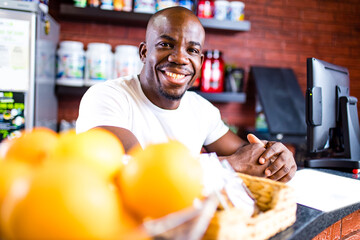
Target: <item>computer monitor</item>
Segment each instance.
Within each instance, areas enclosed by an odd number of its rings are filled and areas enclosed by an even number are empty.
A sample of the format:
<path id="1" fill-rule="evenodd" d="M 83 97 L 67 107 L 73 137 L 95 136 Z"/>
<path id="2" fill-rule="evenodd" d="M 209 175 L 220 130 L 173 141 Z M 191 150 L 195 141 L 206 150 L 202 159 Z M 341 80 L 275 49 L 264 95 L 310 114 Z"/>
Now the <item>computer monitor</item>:
<path id="1" fill-rule="evenodd" d="M 357 99 L 350 96 L 349 89 L 349 73 L 347 68 L 339 66 L 314 58 L 307 58 L 307 80 L 306 103 L 307 137 L 308 151 L 311 153 L 320 153 L 320 158 L 314 158 L 305 160 L 305 166 L 310 167 L 360 169 L 360 137 L 359 122 L 357 110 Z"/>

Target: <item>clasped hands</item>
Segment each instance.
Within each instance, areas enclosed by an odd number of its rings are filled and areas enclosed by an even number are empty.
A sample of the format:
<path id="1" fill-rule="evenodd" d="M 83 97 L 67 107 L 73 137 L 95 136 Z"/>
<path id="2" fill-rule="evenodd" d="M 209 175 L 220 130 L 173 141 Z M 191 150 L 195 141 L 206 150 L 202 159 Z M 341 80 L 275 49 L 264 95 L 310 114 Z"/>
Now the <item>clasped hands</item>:
<path id="1" fill-rule="evenodd" d="M 247 137 L 250 144 L 248 144 L 238 149 L 233 155 L 229 156 L 228 160 L 236 171 L 255 176 L 266 177 L 270 179 L 282 182 L 288 182 L 295 174 L 297 167 L 292 152 L 280 142 L 265 141 L 261 141 L 251 134 Z"/>

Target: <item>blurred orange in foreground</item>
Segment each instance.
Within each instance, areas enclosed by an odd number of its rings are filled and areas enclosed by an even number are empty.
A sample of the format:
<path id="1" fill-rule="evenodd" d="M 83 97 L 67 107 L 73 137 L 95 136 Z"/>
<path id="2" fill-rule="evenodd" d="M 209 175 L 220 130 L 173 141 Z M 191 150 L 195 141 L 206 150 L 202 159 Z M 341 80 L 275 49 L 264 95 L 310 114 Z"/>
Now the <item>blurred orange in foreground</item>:
<path id="1" fill-rule="evenodd" d="M 43 127 L 39 127 L 29 131 L 27 130 L 23 131 L 21 136 L 6 142 L 7 143 L 1 146 L 2 150 L 1 151 L 3 159 L 12 160 L 17 160 L 27 162 L 36 165 L 42 163 L 46 159 L 56 146 L 58 142 L 58 136 L 56 132 L 50 129 Z"/>
<path id="2" fill-rule="evenodd" d="M 119 173 L 121 167 L 124 150 L 120 141 L 110 132 L 100 129 L 94 129 L 78 135 L 73 130 L 59 135 L 51 130 L 44 128 L 35 128 L 31 131 L 27 131 L 19 138 L 6 141 L 6 144 L 0 144 L 0 239 L 120 239 L 132 236 L 140 237 L 134 229 L 138 225 L 123 207 L 119 192 L 111 178 Z"/>
<path id="3" fill-rule="evenodd" d="M 95 128 L 83 133 L 77 134 L 73 130 L 60 134 L 60 140 L 52 155 L 52 158 L 62 161 L 76 161 L 92 167 L 103 176 L 109 179 L 113 178 L 120 169 L 122 165 L 122 160 L 124 153 L 124 149 L 120 140 L 113 134 L 107 130 L 99 128 Z"/>
<path id="4" fill-rule="evenodd" d="M 22 162 L 12 161 L 0 161 L 0 207 L 2 203 L 4 198 L 8 192 L 11 187 L 12 183 L 17 179 L 31 174 L 31 170 L 29 165 L 27 164 Z M 1 208 L 0 211 L 1 213 Z"/>
<path id="5" fill-rule="evenodd" d="M 191 156 L 190 151 L 183 145 L 176 141 L 171 141 L 166 143 L 150 145 L 143 150 L 139 148 L 132 150 L 131 154 L 133 158 L 123 168 L 119 178 L 120 189 L 125 206 L 127 207 L 141 219 L 149 217 L 155 219 L 191 206 L 196 198 L 200 198 L 203 186 L 202 183 L 202 169 L 199 161 Z"/>
<path id="6" fill-rule="evenodd" d="M 15 194 L 10 194 L 4 201 L 1 218 L 3 226 L 7 226 L 10 231 L 10 236 L 18 239 L 115 239 L 120 237 L 126 225 L 122 218 L 122 211 L 118 196 L 110 188 L 107 181 L 98 176 L 92 169 L 79 165 L 73 163 L 69 164 L 50 163 L 43 167 L 36 170 L 37 171 L 29 185 L 28 191 L 20 198 Z"/>

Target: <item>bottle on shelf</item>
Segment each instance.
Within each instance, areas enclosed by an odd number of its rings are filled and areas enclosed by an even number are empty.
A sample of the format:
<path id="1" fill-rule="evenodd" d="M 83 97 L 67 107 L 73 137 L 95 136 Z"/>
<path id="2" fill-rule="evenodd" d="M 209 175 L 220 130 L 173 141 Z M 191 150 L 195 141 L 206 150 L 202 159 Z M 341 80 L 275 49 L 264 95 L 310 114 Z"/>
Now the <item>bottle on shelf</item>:
<path id="1" fill-rule="evenodd" d="M 88 0 L 88 6 L 97 8 L 98 7 L 100 6 L 100 0 Z"/>
<path id="2" fill-rule="evenodd" d="M 74 6 L 77 7 L 85 8 L 87 5 L 87 0 L 74 0 Z"/>
<path id="3" fill-rule="evenodd" d="M 144 13 L 148 13 L 151 14 L 156 12 L 156 8 L 155 7 L 156 3 L 155 0 L 134 0 L 134 12 Z"/>
<path id="4" fill-rule="evenodd" d="M 100 8 L 104 10 L 111 10 L 115 9 L 113 7 L 113 0 L 101 0 L 101 4 Z"/>
<path id="5" fill-rule="evenodd" d="M 201 81 L 200 79 L 201 84 L 200 89 L 202 92 L 206 92 L 210 89 L 211 75 L 212 55 L 212 51 L 210 50 L 206 50 L 204 56 L 204 60 L 201 71 Z"/>
<path id="6" fill-rule="evenodd" d="M 234 1 L 230 2 L 230 20 L 235 21 L 243 21 L 244 19 L 244 12 L 245 4 L 243 2 L 239 1 Z"/>
<path id="7" fill-rule="evenodd" d="M 57 81 L 56 79 L 58 85 L 79 86 L 83 86 L 84 82 L 85 53 L 83 48 L 84 46 L 82 42 L 74 41 L 62 41 L 59 48 L 57 52 L 57 75 L 56 73 Z"/>
<path id="8" fill-rule="evenodd" d="M 223 92 L 224 88 L 224 62 L 222 58 L 222 52 L 216 49 L 212 51 L 209 50 L 205 52 L 205 58 L 202 70 L 201 85 L 201 91 L 204 92 L 211 92 L 216 93 Z"/>
<path id="9" fill-rule="evenodd" d="M 227 20 L 228 18 L 230 7 L 229 9 L 230 5 L 229 1 L 225 0 L 215 0 L 215 5 L 214 3 L 215 8 L 214 13 L 214 18 L 218 20 Z"/>
<path id="10" fill-rule="evenodd" d="M 113 0 L 113 10 L 118 11 L 122 11 L 131 12 L 132 10 L 132 0 Z"/>
<path id="11" fill-rule="evenodd" d="M 135 74 L 139 74 L 142 68 L 143 64 L 140 59 L 139 56 L 138 52 L 138 48 L 137 46 L 127 45 L 119 45 L 115 47 L 114 64 L 114 77 L 116 78 Z"/>
<path id="12" fill-rule="evenodd" d="M 199 0 L 197 10 L 197 16 L 201 18 L 213 18 L 214 16 L 214 0 Z"/>
<path id="13" fill-rule="evenodd" d="M 222 58 L 222 52 L 216 49 L 213 51 L 212 70 L 212 78 L 211 87 L 212 87 L 214 92 L 223 92 L 224 82 L 224 62 Z"/>
<path id="14" fill-rule="evenodd" d="M 114 0 L 113 3 L 113 7 L 115 11 L 121 11 L 123 8 L 123 1 L 121 0 Z"/>
<path id="15" fill-rule="evenodd" d="M 89 43 L 88 48 L 86 54 L 85 77 L 85 85 L 90 86 L 98 82 L 104 81 L 113 78 L 113 54 L 111 50 L 111 45 L 104 43 Z"/>

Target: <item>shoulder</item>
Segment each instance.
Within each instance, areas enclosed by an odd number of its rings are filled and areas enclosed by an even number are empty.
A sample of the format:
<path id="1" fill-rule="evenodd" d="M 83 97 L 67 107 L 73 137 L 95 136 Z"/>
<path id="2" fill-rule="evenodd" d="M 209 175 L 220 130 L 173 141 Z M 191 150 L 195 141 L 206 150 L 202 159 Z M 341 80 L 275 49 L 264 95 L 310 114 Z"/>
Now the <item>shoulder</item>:
<path id="1" fill-rule="evenodd" d="M 123 77 L 115 79 L 108 80 L 104 82 L 98 83 L 92 86 L 87 90 L 86 94 L 97 95 L 97 94 L 102 95 L 112 95 L 116 93 L 117 94 L 122 92 L 125 93 L 133 91 L 135 91 L 138 87 L 136 86 L 138 81 L 136 77 L 137 76 L 126 76 L 128 77 Z"/>
<path id="2" fill-rule="evenodd" d="M 183 101 L 184 99 L 184 104 L 189 104 L 194 106 L 198 105 L 202 107 L 203 108 L 216 108 L 213 104 L 203 97 L 201 96 L 197 93 L 193 91 L 187 91 L 184 96 L 182 100 Z"/>

